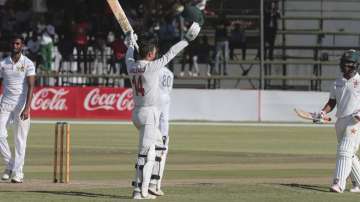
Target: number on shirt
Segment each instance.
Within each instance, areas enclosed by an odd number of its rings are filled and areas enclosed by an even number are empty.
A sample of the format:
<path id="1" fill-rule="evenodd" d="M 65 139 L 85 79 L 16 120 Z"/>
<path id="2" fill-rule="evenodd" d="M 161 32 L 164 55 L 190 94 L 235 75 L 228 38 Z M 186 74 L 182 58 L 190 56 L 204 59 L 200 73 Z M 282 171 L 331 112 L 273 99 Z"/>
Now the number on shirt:
<path id="1" fill-rule="evenodd" d="M 140 96 L 144 96 L 145 92 L 144 88 L 143 87 L 142 76 L 133 76 L 132 80 L 132 84 L 135 90 L 135 95 L 137 96 L 142 95 Z"/>
<path id="2" fill-rule="evenodd" d="M 172 80 L 170 76 L 164 75 L 163 74 L 162 80 L 162 84 L 165 88 L 166 87 L 170 88 L 171 86 L 171 82 Z"/>

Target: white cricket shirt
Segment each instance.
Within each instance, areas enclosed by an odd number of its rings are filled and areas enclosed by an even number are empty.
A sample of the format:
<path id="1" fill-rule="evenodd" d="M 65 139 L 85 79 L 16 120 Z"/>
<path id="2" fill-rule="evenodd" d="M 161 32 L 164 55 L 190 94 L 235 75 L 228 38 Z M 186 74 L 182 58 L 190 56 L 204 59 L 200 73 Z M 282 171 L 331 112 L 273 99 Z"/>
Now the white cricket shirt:
<path id="1" fill-rule="evenodd" d="M 10 56 L 6 58 L 0 62 L 0 78 L 2 78 L 3 94 L 1 101 L 1 104 L 16 104 L 20 101 L 25 101 L 27 96 L 28 84 L 26 78 L 27 76 L 31 76 L 35 75 L 35 67 L 32 61 L 22 54 L 17 63 L 13 62 Z"/>
<path id="2" fill-rule="evenodd" d="M 336 117 L 338 118 L 342 118 L 346 116 L 351 115 L 356 112 L 360 110 L 360 76 L 357 72 L 352 78 L 348 80 L 342 77 L 337 79 L 336 80 L 330 93 L 330 99 L 334 99 L 336 100 L 337 108 Z"/>
<path id="3" fill-rule="evenodd" d="M 170 50 L 159 59 L 153 61 L 149 61 L 141 60 L 135 62 L 133 57 L 134 47 L 132 46 L 129 47 L 126 53 L 126 60 L 127 70 L 129 74 L 132 85 L 133 92 L 134 96 L 135 107 L 140 107 L 159 106 L 159 95 L 160 97 L 159 78 L 160 70 L 168 63 L 182 50 L 188 45 L 188 41 L 182 40 L 170 48 Z"/>
<path id="4" fill-rule="evenodd" d="M 172 72 L 167 68 L 166 67 L 160 69 L 159 81 L 160 89 L 160 106 L 171 103 L 170 102 L 170 94 L 172 90 L 173 86 L 173 82 L 174 76 Z"/>

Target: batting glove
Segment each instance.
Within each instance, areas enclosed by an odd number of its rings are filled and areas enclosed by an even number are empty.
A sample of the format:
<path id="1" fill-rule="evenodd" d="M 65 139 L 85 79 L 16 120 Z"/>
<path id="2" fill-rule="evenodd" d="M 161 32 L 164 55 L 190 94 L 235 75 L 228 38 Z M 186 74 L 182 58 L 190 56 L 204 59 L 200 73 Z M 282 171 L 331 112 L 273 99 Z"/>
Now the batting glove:
<path id="1" fill-rule="evenodd" d="M 317 113 L 313 113 L 313 123 L 318 124 L 323 124 L 325 122 L 324 117 L 326 117 L 326 113 L 325 111 L 321 111 Z"/>
<path id="2" fill-rule="evenodd" d="M 193 41 L 198 35 L 201 29 L 200 25 L 197 23 L 195 22 L 194 21 L 188 30 L 184 37 L 188 42 Z"/>
<path id="3" fill-rule="evenodd" d="M 130 31 L 132 32 L 128 32 L 126 35 L 125 40 L 124 42 L 127 47 L 136 47 L 138 49 L 137 39 L 138 39 L 137 35 L 134 32 Z"/>

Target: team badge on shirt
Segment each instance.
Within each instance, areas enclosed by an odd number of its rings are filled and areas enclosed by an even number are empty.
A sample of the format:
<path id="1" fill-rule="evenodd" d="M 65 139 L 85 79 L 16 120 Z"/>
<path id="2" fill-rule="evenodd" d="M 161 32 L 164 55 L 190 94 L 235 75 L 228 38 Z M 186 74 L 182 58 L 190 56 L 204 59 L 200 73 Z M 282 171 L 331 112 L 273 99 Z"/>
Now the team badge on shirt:
<path id="1" fill-rule="evenodd" d="M 17 66 L 17 71 L 24 72 L 25 68 L 25 66 L 23 65 L 19 66 Z"/>
<path id="2" fill-rule="evenodd" d="M 354 135 L 356 135 L 357 130 L 354 128 L 351 129 L 351 134 Z"/>

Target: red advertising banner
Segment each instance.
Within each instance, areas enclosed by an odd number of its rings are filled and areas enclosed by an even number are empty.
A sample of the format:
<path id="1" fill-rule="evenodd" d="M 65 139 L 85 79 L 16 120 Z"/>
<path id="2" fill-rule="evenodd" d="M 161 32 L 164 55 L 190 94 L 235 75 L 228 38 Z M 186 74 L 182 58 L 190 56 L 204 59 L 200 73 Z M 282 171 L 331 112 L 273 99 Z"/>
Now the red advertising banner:
<path id="1" fill-rule="evenodd" d="M 134 107 L 132 89 L 120 88 L 98 87 L 37 87 L 34 92 L 34 96 L 31 105 L 32 110 L 31 115 L 34 118 L 54 118 L 103 119 L 108 119 L 131 120 L 131 112 Z"/>

